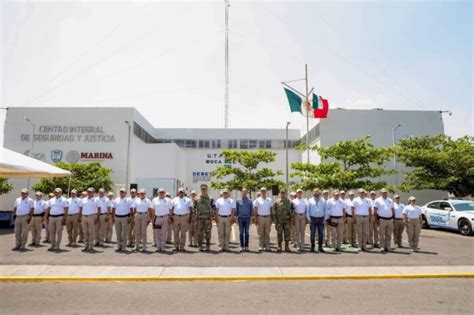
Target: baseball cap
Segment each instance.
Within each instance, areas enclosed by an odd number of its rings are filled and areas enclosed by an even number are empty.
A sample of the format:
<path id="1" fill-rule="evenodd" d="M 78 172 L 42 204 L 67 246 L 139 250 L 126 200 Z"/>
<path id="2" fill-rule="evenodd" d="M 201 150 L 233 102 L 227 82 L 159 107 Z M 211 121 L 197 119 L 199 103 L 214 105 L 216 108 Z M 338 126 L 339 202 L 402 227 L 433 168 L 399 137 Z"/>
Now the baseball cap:
<path id="1" fill-rule="evenodd" d="M 280 193 L 286 193 L 287 192 L 286 189 L 282 189 L 281 188 Z"/>
<path id="2" fill-rule="evenodd" d="M 357 191 L 360 193 L 366 193 L 365 189 L 361 188 Z"/>
<path id="3" fill-rule="evenodd" d="M 381 191 L 381 193 L 387 193 L 388 191 L 386 188 L 382 188 Z"/>
<path id="4" fill-rule="evenodd" d="M 196 191 L 192 190 L 190 193 L 192 196 L 193 194 L 196 195 Z"/>
<path id="5" fill-rule="evenodd" d="M 55 188 L 54 192 L 62 193 L 62 189 L 60 188 Z"/>
<path id="6" fill-rule="evenodd" d="M 95 192 L 95 189 L 91 187 L 90 186 L 87 190 L 87 192 Z"/>
<path id="7" fill-rule="evenodd" d="M 298 188 L 296 192 L 298 193 L 303 192 L 303 190 L 299 188 L 299 190 Z"/>
<path id="8" fill-rule="evenodd" d="M 207 184 L 201 184 L 200 187 L 202 189 L 207 189 L 208 188 Z"/>
<path id="9" fill-rule="evenodd" d="M 164 192 L 165 192 L 165 189 L 163 188 L 159 188 L 158 191 L 159 193 Z"/>
<path id="10" fill-rule="evenodd" d="M 265 191 L 268 190 L 264 187 L 261 187 L 260 190 L 261 191 Z"/>
<path id="11" fill-rule="evenodd" d="M 370 195 L 376 195 L 376 192 L 374 191 L 370 191 Z"/>
<path id="12" fill-rule="evenodd" d="M 354 192 L 353 191 L 349 191 L 348 194 L 348 195 L 352 196 L 350 195 L 354 195 Z"/>
<path id="13" fill-rule="evenodd" d="M 29 193 L 28 189 L 25 188 L 21 190 L 21 193 Z"/>
<path id="14" fill-rule="evenodd" d="M 413 196 L 410 196 L 408 200 L 410 202 L 415 200 L 417 199 Z"/>
<path id="15" fill-rule="evenodd" d="M 143 188 L 139 190 L 139 193 L 146 193 L 146 190 Z"/>
<path id="16" fill-rule="evenodd" d="M 35 195 L 39 195 L 41 196 L 44 194 L 42 192 L 38 191 L 36 191 Z"/>
<path id="17" fill-rule="evenodd" d="M 134 188 L 129 191 L 131 192 L 136 192 L 138 191 Z"/>
<path id="18" fill-rule="evenodd" d="M 108 196 L 113 196 L 114 194 L 111 190 L 109 193 L 108 191 Z"/>
<path id="19" fill-rule="evenodd" d="M 126 189 L 124 188 L 120 188 L 120 190 L 118 191 L 122 192 L 126 192 Z"/>
<path id="20" fill-rule="evenodd" d="M 333 193 L 333 195 L 339 195 L 340 194 L 339 190 L 334 190 Z"/>
<path id="21" fill-rule="evenodd" d="M 398 195 L 396 195 L 392 198 L 395 199 L 400 198 L 400 196 Z"/>
<path id="22" fill-rule="evenodd" d="M 105 192 L 105 189 L 103 188 L 101 188 L 97 191 L 101 192 Z"/>
<path id="23" fill-rule="evenodd" d="M 322 192 L 323 194 L 327 194 L 330 192 L 327 190 L 323 190 Z"/>
<path id="24" fill-rule="evenodd" d="M 226 187 L 226 189 L 223 189 L 222 193 L 229 193 L 229 191 Z"/>
<path id="25" fill-rule="evenodd" d="M 76 189 L 72 189 L 74 190 L 71 190 L 71 193 L 77 194 L 77 190 Z"/>
<path id="26" fill-rule="evenodd" d="M 343 190 L 342 190 L 338 193 L 343 194 L 347 193 Z"/>
<path id="27" fill-rule="evenodd" d="M 178 192 L 185 192 L 185 189 L 182 187 L 181 186 L 178 190 Z"/>

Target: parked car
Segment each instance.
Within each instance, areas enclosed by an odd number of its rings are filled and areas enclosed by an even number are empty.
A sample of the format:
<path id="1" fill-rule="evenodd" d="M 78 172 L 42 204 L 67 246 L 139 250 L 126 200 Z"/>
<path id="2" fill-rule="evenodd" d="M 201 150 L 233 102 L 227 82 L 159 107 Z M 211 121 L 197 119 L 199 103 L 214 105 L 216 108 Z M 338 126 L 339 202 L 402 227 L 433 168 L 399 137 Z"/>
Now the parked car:
<path id="1" fill-rule="evenodd" d="M 463 235 L 470 235 L 473 233 L 474 213 L 474 201 L 466 200 L 436 200 L 428 203 L 422 207 L 423 212 L 422 216 L 423 220 L 423 228 L 441 228 L 454 230 L 458 230 Z"/>

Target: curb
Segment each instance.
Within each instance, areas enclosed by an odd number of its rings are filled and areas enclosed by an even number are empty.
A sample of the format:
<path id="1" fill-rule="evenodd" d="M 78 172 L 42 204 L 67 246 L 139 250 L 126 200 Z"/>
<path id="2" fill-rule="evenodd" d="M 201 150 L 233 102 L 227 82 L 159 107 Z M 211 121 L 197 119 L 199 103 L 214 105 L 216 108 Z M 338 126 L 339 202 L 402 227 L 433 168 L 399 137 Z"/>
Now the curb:
<path id="1" fill-rule="evenodd" d="M 14 276 L 10 277 L 0 277 L 0 282 L 183 282 L 206 281 L 218 282 L 235 281 L 306 281 L 310 280 L 314 281 L 321 280 L 371 280 L 394 279 L 425 279 L 448 278 L 474 278 L 474 273 L 453 273 L 451 274 L 406 274 L 402 275 L 398 274 L 374 275 L 343 275 L 287 276 L 209 276 L 159 277 L 40 277 L 18 277 Z"/>

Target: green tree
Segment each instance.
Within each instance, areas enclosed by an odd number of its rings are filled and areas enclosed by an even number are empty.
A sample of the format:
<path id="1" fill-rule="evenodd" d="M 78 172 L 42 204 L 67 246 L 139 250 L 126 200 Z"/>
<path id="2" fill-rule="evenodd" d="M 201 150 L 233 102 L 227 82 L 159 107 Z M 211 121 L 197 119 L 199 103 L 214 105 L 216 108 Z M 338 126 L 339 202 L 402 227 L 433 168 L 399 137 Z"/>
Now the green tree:
<path id="1" fill-rule="evenodd" d="M 403 172 L 406 180 L 400 185 L 403 190 L 420 189 L 434 189 L 448 191 L 458 197 L 466 196 L 474 192 L 474 148 L 473 139 L 467 136 L 462 137 L 455 140 L 445 135 L 440 135 L 436 136 L 409 137 L 401 140 L 395 148 L 396 155 L 399 161 L 403 162 L 406 166 L 411 167 L 409 171 Z"/>
<path id="2" fill-rule="evenodd" d="M 394 174 L 396 172 L 385 167 L 386 162 L 390 160 L 392 153 L 391 148 L 377 148 L 371 142 L 369 137 L 365 137 L 360 139 L 351 141 L 349 140 L 341 141 L 331 146 L 325 147 L 313 146 L 311 150 L 316 151 L 320 156 L 322 162 L 318 165 L 299 162 L 291 164 L 292 173 L 290 177 L 297 177 L 301 178 L 301 183 L 293 185 L 306 190 L 311 190 L 316 187 L 325 188 L 323 189 L 333 188 L 354 189 L 362 187 L 366 189 L 379 189 L 383 187 L 388 187 L 386 181 L 380 179 L 381 176 Z"/>
<path id="3" fill-rule="evenodd" d="M 273 185 L 284 186 L 283 182 L 273 178 L 284 173 L 280 170 L 275 170 L 265 167 L 259 167 L 259 163 L 270 163 L 275 161 L 276 153 L 265 150 L 250 151 L 242 150 L 223 150 L 221 153 L 226 163 L 231 165 L 218 166 L 212 173 L 211 187 L 218 189 L 227 188 L 230 190 L 239 190 L 245 186 L 250 191 L 256 191 L 263 186 L 270 187 Z"/>
<path id="4" fill-rule="evenodd" d="M 0 178 L 0 195 L 5 194 L 9 192 L 13 189 L 13 185 L 9 183 L 7 179 L 5 178 Z"/>
<path id="5" fill-rule="evenodd" d="M 80 192 L 85 191 L 88 187 L 92 187 L 96 189 L 102 188 L 109 190 L 114 186 L 110 176 L 112 172 L 111 169 L 102 167 L 99 162 L 94 162 L 86 164 L 73 163 L 57 162 L 55 166 L 72 172 L 71 183 L 71 189 L 76 189 Z M 69 177 L 54 177 L 52 178 L 42 179 L 32 187 L 34 190 L 46 193 L 52 192 L 57 187 L 61 188 L 64 192 L 67 192 L 69 184 Z"/>

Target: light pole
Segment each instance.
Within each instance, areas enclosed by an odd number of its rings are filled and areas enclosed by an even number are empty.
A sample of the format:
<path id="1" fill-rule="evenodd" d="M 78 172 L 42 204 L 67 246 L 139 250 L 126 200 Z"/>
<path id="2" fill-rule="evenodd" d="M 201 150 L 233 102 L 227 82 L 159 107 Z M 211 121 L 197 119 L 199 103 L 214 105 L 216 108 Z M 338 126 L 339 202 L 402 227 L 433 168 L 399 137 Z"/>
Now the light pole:
<path id="1" fill-rule="evenodd" d="M 286 140 L 285 144 L 286 150 L 286 189 L 288 192 L 289 188 L 289 155 L 288 138 L 288 128 L 290 124 L 290 122 L 287 122 L 286 125 Z"/>
<path id="2" fill-rule="evenodd" d="M 128 192 L 129 188 L 129 167 L 130 151 L 131 133 L 131 126 L 129 122 L 127 121 L 124 123 L 128 125 L 128 133 L 127 148 L 126 167 L 126 175 L 125 188 Z"/>
<path id="3" fill-rule="evenodd" d="M 35 125 L 27 116 L 24 116 L 24 120 L 32 126 L 31 140 L 30 147 L 29 156 L 33 158 L 34 158 L 33 151 L 34 143 Z M 30 187 L 30 177 L 28 177 L 27 186 L 28 191 Z"/>
<path id="4" fill-rule="evenodd" d="M 396 143 L 396 136 L 395 134 L 397 129 L 401 127 L 403 125 L 402 123 L 398 123 L 397 125 L 392 128 L 392 143 L 394 147 Z M 394 166 L 396 173 L 396 184 L 398 187 L 398 174 L 397 165 L 396 154 L 394 154 Z"/>

